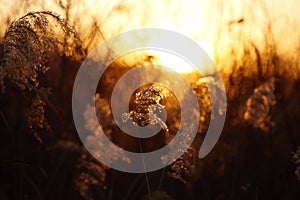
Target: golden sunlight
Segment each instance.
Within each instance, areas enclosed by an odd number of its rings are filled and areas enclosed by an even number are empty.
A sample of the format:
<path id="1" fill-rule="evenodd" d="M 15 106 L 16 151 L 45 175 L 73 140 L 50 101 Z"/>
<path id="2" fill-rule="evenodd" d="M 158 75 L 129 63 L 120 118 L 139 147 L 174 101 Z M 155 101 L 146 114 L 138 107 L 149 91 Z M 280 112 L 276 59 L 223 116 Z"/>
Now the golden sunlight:
<path id="1" fill-rule="evenodd" d="M 299 15 L 297 11 L 298 5 L 297 0 L 290 0 L 282 4 L 280 0 L 269 2 L 264 0 L 255 2 L 231 0 L 224 2 L 217 0 L 210 1 L 198 0 L 192 0 L 188 1 L 180 0 L 175 1 L 165 0 L 142 1 L 128 0 L 124 1 L 116 0 L 111 0 L 97 1 L 93 0 L 83 1 L 69 1 L 65 0 L 59 1 L 49 1 L 37 0 L 35 4 L 26 3 L 22 3 L 22 9 L 16 8 L 15 5 L 22 1 L 16 0 L 4 3 L 0 10 L 3 15 L 7 14 L 12 15 L 6 19 L 2 20 L 0 28 L 1 32 L 5 32 L 5 23 L 9 22 L 16 16 L 21 16 L 32 10 L 54 10 L 62 17 L 67 18 L 78 27 L 83 36 L 87 36 L 97 28 L 91 26 L 93 20 L 100 27 L 99 32 L 93 38 L 84 38 L 84 42 L 90 45 L 86 48 L 90 51 L 102 41 L 123 32 L 139 28 L 163 28 L 175 31 L 185 35 L 200 44 L 213 60 L 217 55 L 215 55 L 216 42 L 219 49 L 224 41 L 224 34 L 229 34 L 232 39 L 243 30 L 242 32 L 249 35 L 260 44 L 263 39 L 263 34 L 258 31 L 266 24 L 266 20 L 276 21 L 275 27 L 275 39 L 289 38 L 287 45 L 281 45 L 279 51 L 281 51 L 295 43 L 290 38 L 296 36 L 288 34 L 295 31 L 286 29 L 287 23 L 289 23 L 297 29 Z M 276 20 L 282 15 L 286 16 L 284 20 Z M 66 12 L 66 7 L 70 8 L 70 11 Z M 166 58 L 160 58 L 164 63 Z M 264 6 L 268 8 L 267 14 Z M 277 30 L 286 30 L 287 31 L 276 31 Z M 180 67 L 180 71 L 185 70 Z"/>
<path id="2" fill-rule="evenodd" d="M 147 51 L 150 55 L 154 56 L 155 59 L 153 61 L 154 64 L 159 64 L 163 66 L 164 68 L 180 73 L 189 73 L 193 72 L 194 68 L 191 64 L 182 58 L 181 58 L 178 56 L 171 53 L 166 52 L 162 51 Z"/>
<path id="3" fill-rule="evenodd" d="M 105 199 L 121 200 L 182 199 L 241 199 L 245 200 L 262 199 L 300 199 L 300 48 L 300 0 L 98 0 L 0 0 L 0 200 L 17 199 L 80 199 L 84 200 Z"/>

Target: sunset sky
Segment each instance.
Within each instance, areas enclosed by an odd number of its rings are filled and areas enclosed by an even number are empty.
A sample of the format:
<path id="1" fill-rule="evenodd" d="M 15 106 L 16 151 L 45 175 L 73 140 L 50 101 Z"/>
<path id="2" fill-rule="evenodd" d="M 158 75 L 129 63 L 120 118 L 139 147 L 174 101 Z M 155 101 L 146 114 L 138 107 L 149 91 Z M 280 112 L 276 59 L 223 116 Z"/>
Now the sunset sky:
<path id="1" fill-rule="evenodd" d="M 178 0 L 174 1 L 168 0 L 139 1 L 131 0 L 119 1 L 121 0 L 109 0 L 103 1 L 91 0 L 87 1 L 77 0 L 71 0 L 72 4 L 70 15 L 76 25 L 85 28 L 90 24 L 93 18 L 98 20 L 100 24 L 105 37 L 110 37 L 123 31 L 146 27 L 166 28 L 177 31 L 191 38 L 198 43 L 211 55 L 213 54 L 213 45 L 218 31 L 222 30 L 221 37 L 227 38 L 227 33 L 231 33 L 235 31 L 241 31 L 251 37 L 259 39 L 262 35 L 262 28 L 266 25 L 268 21 L 271 21 L 275 34 L 276 40 L 282 51 L 285 52 L 296 42 L 294 38 L 298 38 L 300 28 L 300 16 L 299 12 L 300 0 L 290 0 L 286 1 L 276 0 L 272 1 L 262 0 L 251 1 L 247 0 L 242 1 L 238 0 L 225 1 L 217 0 L 208 1 L 204 0 L 188 0 L 190 1 Z M 6 28 L 6 23 L 32 10 L 52 10 L 64 17 L 64 12 L 59 8 L 58 4 L 59 0 L 55 1 L 48 1 L 42 0 L 34 1 L 29 0 L 25 1 L 17 0 L 0 0 L 1 4 L 0 9 L 2 21 L 0 25 L 2 36 Z M 242 18 L 244 23 L 234 23 Z"/>

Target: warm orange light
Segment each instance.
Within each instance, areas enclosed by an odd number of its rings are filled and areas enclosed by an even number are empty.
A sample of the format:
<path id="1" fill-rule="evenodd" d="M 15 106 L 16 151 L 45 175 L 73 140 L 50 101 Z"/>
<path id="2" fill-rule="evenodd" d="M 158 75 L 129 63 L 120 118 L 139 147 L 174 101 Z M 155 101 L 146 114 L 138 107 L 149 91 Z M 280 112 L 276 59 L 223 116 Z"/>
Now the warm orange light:
<path id="1" fill-rule="evenodd" d="M 147 51 L 150 55 L 154 56 L 155 60 L 154 58 L 153 63 L 158 64 L 159 64 L 163 67 L 179 73 L 189 73 L 193 72 L 194 68 L 191 64 L 182 58 L 178 56 L 171 53 L 160 51 Z"/>

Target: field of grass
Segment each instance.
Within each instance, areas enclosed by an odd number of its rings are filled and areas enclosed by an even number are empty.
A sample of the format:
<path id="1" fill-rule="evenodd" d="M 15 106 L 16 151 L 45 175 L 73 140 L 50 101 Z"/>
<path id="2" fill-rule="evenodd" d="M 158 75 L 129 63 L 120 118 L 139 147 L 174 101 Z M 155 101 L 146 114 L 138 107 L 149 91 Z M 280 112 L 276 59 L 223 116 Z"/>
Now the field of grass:
<path id="1" fill-rule="evenodd" d="M 210 154 L 202 159 L 198 159 L 198 152 L 208 127 L 211 114 L 210 99 L 206 85 L 195 75 L 186 74 L 197 96 L 201 110 L 200 124 L 195 140 L 187 152 L 168 167 L 145 174 L 136 174 L 121 172 L 104 165 L 90 155 L 78 137 L 72 117 L 72 88 L 79 67 L 90 51 L 90 45 L 94 43 L 94 37 L 102 34 L 99 26 L 87 36 L 81 33 L 77 28 L 70 25 L 70 19 L 64 19 L 51 12 L 32 12 L 10 23 L 0 41 L 0 140 L 0 199 L 50 199 L 82 199 L 86 200 L 97 199 L 125 199 L 129 200 L 140 199 L 178 199 L 229 200 L 240 199 L 247 200 L 270 199 L 295 200 L 300 199 L 300 76 L 299 47 L 296 43 L 288 56 L 278 52 L 278 45 L 275 40 L 271 22 L 262 28 L 264 43 L 258 43 L 241 30 L 235 33 L 220 31 L 216 41 L 214 50 L 215 56 L 214 61 L 224 81 L 227 98 L 227 111 L 224 129 L 218 142 Z M 167 130 L 162 129 L 157 135 L 147 139 L 140 140 L 124 134 L 113 120 L 109 104 L 113 87 L 121 76 L 130 69 L 140 64 L 151 63 L 151 58 L 146 56 L 129 64 L 122 60 L 113 62 L 104 75 L 97 88 L 96 103 L 97 116 L 106 126 L 102 127 L 106 135 L 116 144 L 127 150 L 138 152 L 152 151 L 168 143 L 174 136 L 179 125 L 180 113 L 176 100 L 162 95 L 162 89 L 158 86 L 146 85 L 135 92 L 141 95 L 132 97 L 130 108 L 133 109 L 141 104 L 146 107 L 150 105 L 150 100 L 160 97 L 159 103 L 165 106 L 168 113 L 166 124 Z M 142 98 L 147 91 L 151 98 L 144 102 Z M 229 34 L 230 40 L 224 41 L 221 34 Z M 245 21 L 241 19 L 233 23 L 238 26 Z M 136 118 L 136 124 L 146 123 Z M 108 156 L 113 152 L 102 152 Z M 91 123 L 87 117 L 86 124 Z"/>

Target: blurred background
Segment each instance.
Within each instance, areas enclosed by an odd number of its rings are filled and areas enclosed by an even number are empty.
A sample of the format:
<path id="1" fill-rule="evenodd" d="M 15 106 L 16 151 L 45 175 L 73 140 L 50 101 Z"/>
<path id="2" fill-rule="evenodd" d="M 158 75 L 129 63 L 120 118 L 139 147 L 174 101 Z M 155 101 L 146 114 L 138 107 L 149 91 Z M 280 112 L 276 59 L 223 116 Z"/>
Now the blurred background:
<path id="1" fill-rule="evenodd" d="M 116 0 L 110 1 L 57 0 L 47 1 L 14 0 L 8 1 L 0 0 L 0 85 L 1 89 L 0 98 L 0 199 L 177 199 L 299 199 L 300 159 L 300 64 L 299 59 L 300 49 L 299 0 L 280 1 L 255 0 L 231 1 L 214 0 L 210 1 L 157 0 L 151 1 Z M 164 129 L 157 135 L 147 140 L 140 140 L 126 135 L 116 125 L 111 115 L 110 104 L 111 92 L 118 79 L 129 70 L 141 64 L 153 64 L 157 62 L 164 65 L 169 65 L 188 80 L 194 90 L 201 108 L 198 133 L 188 152 L 171 165 L 158 171 L 145 174 L 133 174 L 116 171 L 104 165 L 91 156 L 83 146 L 74 127 L 71 106 L 72 89 L 75 77 L 81 63 L 99 43 L 124 31 L 145 27 L 170 29 L 185 35 L 197 42 L 207 53 L 216 66 L 224 81 L 227 97 L 227 108 L 226 121 L 220 140 L 208 156 L 200 160 L 197 155 L 211 118 L 211 103 L 204 77 L 192 70 L 188 71 L 165 54 L 146 52 L 136 55 L 129 55 L 116 59 L 105 72 L 99 83 L 95 96 L 97 119 L 105 124 L 102 128 L 111 141 L 125 149 L 138 152 L 155 150 L 167 144 L 174 136 L 179 127 L 180 111 L 177 99 L 169 95 L 164 95 L 165 88 L 155 85 L 143 85 L 132 96 L 130 108 L 143 114 L 154 103 L 165 106 L 168 116 L 166 123 L 168 130 Z M 90 108 L 88 104 L 85 116 L 87 129 L 91 130 L 94 122 L 89 119 Z M 137 124 L 150 123 L 136 118 L 133 112 L 132 116 Z M 104 155 L 113 156 L 113 152 L 100 152 Z M 146 41 L 134 40 L 131 42 L 146 43 Z M 89 140 L 93 141 L 94 134 Z"/>

